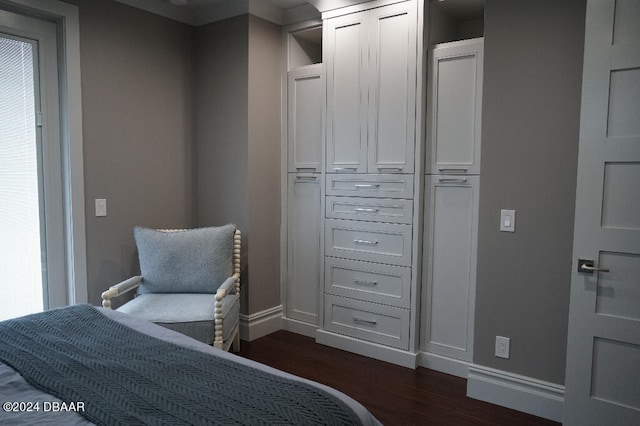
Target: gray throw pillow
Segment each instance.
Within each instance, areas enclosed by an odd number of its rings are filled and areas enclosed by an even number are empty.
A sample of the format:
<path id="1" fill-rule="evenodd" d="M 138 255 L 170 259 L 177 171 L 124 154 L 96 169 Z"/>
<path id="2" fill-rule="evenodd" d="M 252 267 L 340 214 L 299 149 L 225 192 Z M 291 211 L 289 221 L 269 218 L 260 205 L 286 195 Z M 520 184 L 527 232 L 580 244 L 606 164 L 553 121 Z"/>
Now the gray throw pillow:
<path id="1" fill-rule="evenodd" d="M 212 227 L 166 232 L 143 227 L 134 227 L 134 235 L 138 251 L 143 284 L 138 288 L 139 293 L 215 293 L 218 288 L 233 272 L 233 261 L 232 263 L 234 225 L 231 224 L 219 227 Z"/>

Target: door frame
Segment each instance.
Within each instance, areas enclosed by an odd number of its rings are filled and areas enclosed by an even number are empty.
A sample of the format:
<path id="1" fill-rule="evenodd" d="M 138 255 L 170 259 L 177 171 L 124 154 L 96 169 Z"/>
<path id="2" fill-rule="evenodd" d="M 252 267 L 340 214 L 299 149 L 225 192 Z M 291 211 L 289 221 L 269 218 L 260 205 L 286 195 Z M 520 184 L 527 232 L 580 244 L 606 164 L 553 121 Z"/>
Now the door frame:
<path id="1" fill-rule="evenodd" d="M 56 26 L 58 49 L 58 78 L 60 109 L 60 133 L 62 165 L 62 198 L 64 220 L 63 235 L 65 250 L 65 274 L 67 290 L 66 304 L 88 303 L 87 281 L 84 183 L 80 57 L 79 11 L 77 6 L 55 0 L 0 0 L 0 9 L 54 22 Z"/>

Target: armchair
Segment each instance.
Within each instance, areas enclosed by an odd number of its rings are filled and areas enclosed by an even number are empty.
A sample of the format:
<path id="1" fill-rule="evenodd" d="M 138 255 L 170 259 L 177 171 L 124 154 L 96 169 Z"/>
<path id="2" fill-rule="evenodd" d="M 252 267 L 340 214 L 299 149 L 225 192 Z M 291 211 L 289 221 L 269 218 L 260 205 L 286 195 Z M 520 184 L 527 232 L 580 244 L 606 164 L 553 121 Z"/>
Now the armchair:
<path id="1" fill-rule="evenodd" d="M 221 349 L 239 351 L 240 260 L 241 234 L 232 224 L 219 227 L 212 227 L 183 230 L 158 230 L 141 227 L 134 227 L 134 234 L 139 256 L 141 275 L 132 277 L 117 284 L 102 293 L 102 307 L 111 309 L 111 299 L 136 289 L 136 297 L 119 307 L 118 311 L 141 317 L 194 338 Z"/>

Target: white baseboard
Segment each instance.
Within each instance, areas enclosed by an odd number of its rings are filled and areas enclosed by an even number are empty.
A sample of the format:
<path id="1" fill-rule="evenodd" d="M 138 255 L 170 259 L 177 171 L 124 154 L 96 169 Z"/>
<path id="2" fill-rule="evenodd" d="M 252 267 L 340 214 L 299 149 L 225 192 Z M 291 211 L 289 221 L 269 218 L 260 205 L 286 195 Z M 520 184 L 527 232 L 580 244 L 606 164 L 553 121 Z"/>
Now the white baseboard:
<path id="1" fill-rule="evenodd" d="M 250 315 L 240 314 L 240 340 L 251 341 L 267 335 L 278 330 L 282 329 L 282 317 L 283 307 L 281 305 L 259 312 Z"/>
<path id="2" fill-rule="evenodd" d="M 319 326 L 284 317 L 282 319 L 282 329 L 291 332 L 309 337 L 315 338 Z"/>
<path id="3" fill-rule="evenodd" d="M 473 365 L 473 364 L 466 361 L 459 360 L 436 354 L 428 352 L 419 352 L 418 357 L 418 366 L 427 368 L 466 379 L 469 374 L 469 367 Z"/>
<path id="4" fill-rule="evenodd" d="M 564 386 L 481 366 L 475 365 L 469 367 L 469 374 L 467 380 L 467 396 L 476 399 L 513 409 L 558 422 L 562 422 L 562 414 L 564 398 Z"/>
<path id="5" fill-rule="evenodd" d="M 316 335 L 316 341 L 321 344 L 352 352 L 383 361 L 410 368 L 416 369 L 417 355 L 418 354 L 374 343 L 364 341 L 322 330 L 317 330 Z"/>

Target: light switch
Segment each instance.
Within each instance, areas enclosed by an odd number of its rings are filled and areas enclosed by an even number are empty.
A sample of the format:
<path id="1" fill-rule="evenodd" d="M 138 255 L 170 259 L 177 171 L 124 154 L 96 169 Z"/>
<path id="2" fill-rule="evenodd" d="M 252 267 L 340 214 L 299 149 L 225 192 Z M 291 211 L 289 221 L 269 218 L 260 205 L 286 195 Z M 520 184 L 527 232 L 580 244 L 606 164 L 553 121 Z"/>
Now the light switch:
<path id="1" fill-rule="evenodd" d="M 500 231 L 505 232 L 515 232 L 515 218 L 516 210 L 507 210 L 503 209 L 501 210 L 500 225 Z"/>
<path id="2" fill-rule="evenodd" d="M 102 217 L 107 216 L 107 210 L 106 199 L 95 199 L 95 216 L 98 217 Z"/>

